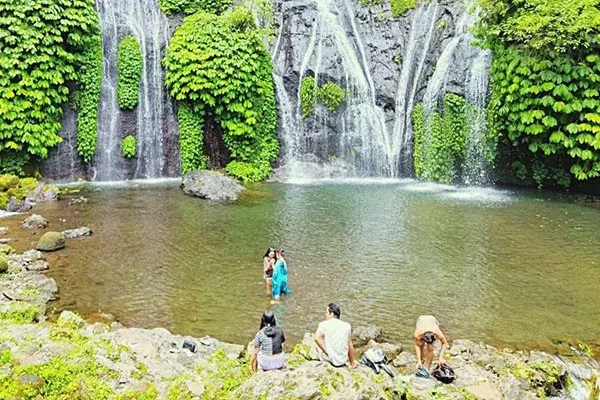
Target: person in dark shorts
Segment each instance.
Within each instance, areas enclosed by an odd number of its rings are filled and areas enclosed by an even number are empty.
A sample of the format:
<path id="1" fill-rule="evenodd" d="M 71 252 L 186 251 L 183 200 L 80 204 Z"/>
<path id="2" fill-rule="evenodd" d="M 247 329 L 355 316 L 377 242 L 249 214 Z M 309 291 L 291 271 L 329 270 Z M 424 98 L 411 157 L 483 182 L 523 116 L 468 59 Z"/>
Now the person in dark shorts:
<path id="1" fill-rule="evenodd" d="M 271 311 L 268 310 L 263 313 L 261 320 L 260 329 L 257 333 L 253 341 L 254 350 L 250 360 L 251 368 L 253 372 L 257 372 L 259 368 L 264 371 L 279 369 L 283 368 L 285 364 L 285 356 L 283 350 L 283 345 L 285 338 L 283 331 L 276 325 L 275 317 Z"/>
<path id="2" fill-rule="evenodd" d="M 272 279 L 275 262 L 275 249 L 269 248 L 266 252 L 263 258 L 263 265 L 264 277 L 267 288 L 268 293 L 272 292 L 271 291 L 272 283 Z"/>
<path id="3" fill-rule="evenodd" d="M 417 320 L 414 336 L 414 340 L 417 362 L 417 369 L 420 370 L 423 368 L 423 359 L 425 364 L 423 374 L 429 373 L 434 355 L 434 344 L 437 338 L 442 344 L 438 360 L 439 364 L 444 364 L 444 354 L 448 347 L 448 343 L 447 340 L 439 327 L 439 323 L 435 317 L 430 315 L 422 315 Z"/>

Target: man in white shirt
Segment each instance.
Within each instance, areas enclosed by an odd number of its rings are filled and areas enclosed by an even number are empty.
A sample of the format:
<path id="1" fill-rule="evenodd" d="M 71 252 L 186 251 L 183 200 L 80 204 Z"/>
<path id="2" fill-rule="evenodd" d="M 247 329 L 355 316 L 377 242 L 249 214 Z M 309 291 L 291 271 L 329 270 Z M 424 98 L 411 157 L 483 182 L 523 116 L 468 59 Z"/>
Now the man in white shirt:
<path id="1" fill-rule="evenodd" d="M 320 323 L 315 334 L 315 341 L 322 353 L 320 351 L 320 360 L 329 362 L 335 367 L 340 367 L 347 364 L 351 368 L 356 368 L 358 364 L 354 357 L 354 350 L 351 338 L 351 327 L 349 323 L 340 320 L 341 310 L 339 306 L 331 302 L 326 309 L 326 320 Z"/>

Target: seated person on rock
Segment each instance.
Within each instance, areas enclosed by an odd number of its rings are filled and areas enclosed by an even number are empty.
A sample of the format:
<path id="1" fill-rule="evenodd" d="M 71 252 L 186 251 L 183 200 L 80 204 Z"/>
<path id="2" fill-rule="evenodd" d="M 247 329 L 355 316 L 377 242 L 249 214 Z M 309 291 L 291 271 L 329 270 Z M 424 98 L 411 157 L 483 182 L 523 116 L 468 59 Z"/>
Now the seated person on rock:
<path id="1" fill-rule="evenodd" d="M 414 335 L 414 340 L 417 362 L 417 369 L 421 369 L 423 367 L 422 362 L 424 358 L 425 368 L 429 373 L 434 355 L 434 344 L 436 339 L 440 340 L 442 344 L 438 360 L 439 364 L 444 364 L 444 354 L 448 346 L 448 342 L 439 327 L 439 323 L 435 317 L 430 315 L 422 315 L 417 319 L 415 332 Z"/>
<path id="2" fill-rule="evenodd" d="M 271 311 L 268 310 L 263 313 L 261 321 L 260 328 L 253 341 L 254 351 L 251 357 L 250 362 L 251 368 L 253 372 L 257 372 L 259 368 L 264 371 L 279 369 L 283 368 L 285 364 L 285 356 L 283 350 L 283 344 L 286 340 L 283 332 L 280 328 L 276 326 L 276 322 L 275 317 Z"/>
<path id="3" fill-rule="evenodd" d="M 351 327 L 349 323 L 340 320 L 341 310 L 338 305 L 331 303 L 327 306 L 326 315 L 326 320 L 319 324 L 315 334 L 315 341 L 320 350 L 319 357 L 322 361 L 328 362 L 335 367 L 340 367 L 347 364 L 351 368 L 355 368 L 358 364 L 354 357 L 354 350 L 351 338 Z"/>

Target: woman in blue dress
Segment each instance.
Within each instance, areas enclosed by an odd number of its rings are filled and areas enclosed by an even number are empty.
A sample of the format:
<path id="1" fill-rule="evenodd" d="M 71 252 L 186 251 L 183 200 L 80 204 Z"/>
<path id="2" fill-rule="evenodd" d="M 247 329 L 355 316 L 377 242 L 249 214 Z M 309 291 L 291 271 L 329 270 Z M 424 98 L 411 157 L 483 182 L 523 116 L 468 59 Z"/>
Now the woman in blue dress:
<path id="1" fill-rule="evenodd" d="M 287 264 L 284 257 L 285 253 L 283 249 L 276 251 L 276 258 L 277 260 L 273 269 L 272 286 L 272 295 L 275 300 L 279 299 L 281 294 L 288 294 L 292 292 L 288 287 L 288 273 Z"/>

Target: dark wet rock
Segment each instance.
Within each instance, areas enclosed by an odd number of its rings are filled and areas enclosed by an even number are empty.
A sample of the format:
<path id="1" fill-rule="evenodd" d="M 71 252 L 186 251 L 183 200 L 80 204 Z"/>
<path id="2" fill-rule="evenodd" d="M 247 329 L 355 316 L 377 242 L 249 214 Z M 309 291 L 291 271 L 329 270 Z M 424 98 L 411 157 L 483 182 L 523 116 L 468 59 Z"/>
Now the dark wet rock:
<path id="1" fill-rule="evenodd" d="M 22 225 L 21 225 L 23 229 L 43 229 L 47 228 L 49 224 L 47 220 L 43 217 L 37 214 L 33 214 L 29 216 L 24 220 L 23 219 Z"/>
<path id="2" fill-rule="evenodd" d="M 71 239 L 85 236 L 89 236 L 92 234 L 92 230 L 90 228 L 86 227 L 79 227 L 81 228 L 66 230 L 62 232 L 65 236 L 67 239 Z"/>
<path id="3" fill-rule="evenodd" d="M 217 172 L 204 170 L 206 171 L 195 171 L 187 174 L 183 178 L 182 188 L 185 194 L 198 197 L 205 199 L 217 201 L 222 201 L 227 200 L 232 201 L 237 200 L 240 194 L 244 191 L 244 187 L 236 180 Z"/>
<path id="4" fill-rule="evenodd" d="M 45 251 L 55 251 L 61 249 L 65 247 L 66 240 L 66 236 L 62 233 L 56 232 L 46 232 L 40 239 L 36 247 L 38 250 Z"/>

